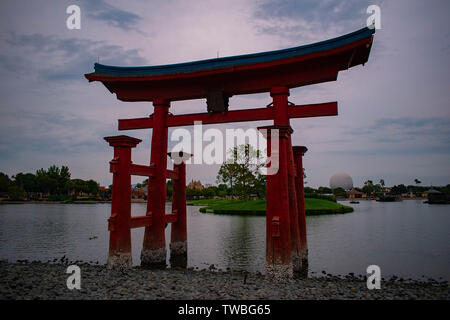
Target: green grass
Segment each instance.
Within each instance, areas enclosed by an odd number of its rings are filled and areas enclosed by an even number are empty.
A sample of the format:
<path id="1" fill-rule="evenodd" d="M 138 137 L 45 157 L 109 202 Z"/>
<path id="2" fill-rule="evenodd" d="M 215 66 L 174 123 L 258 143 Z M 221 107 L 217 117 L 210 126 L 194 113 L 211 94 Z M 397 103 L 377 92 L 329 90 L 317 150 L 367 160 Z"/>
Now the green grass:
<path id="1" fill-rule="evenodd" d="M 203 212 L 221 214 L 265 215 L 266 205 L 266 200 L 237 200 L 215 199 L 203 199 L 201 200 L 196 200 L 188 202 L 188 205 L 204 206 L 199 210 Z M 305 203 L 306 215 L 337 214 L 341 213 L 354 212 L 352 207 L 342 205 L 332 201 L 322 199 L 306 198 Z"/>
<path id="2" fill-rule="evenodd" d="M 305 203 L 306 215 L 334 214 L 353 212 L 353 208 L 349 206 L 345 206 L 336 202 L 322 199 L 310 198 L 306 198 Z"/>
<path id="3" fill-rule="evenodd" d="M 217 199 L 203 199 L 199 200 L 192 200 L 187 202 L 187 205 L 203 206 L 207 206 L 230 202 L 237 201 L 241 201 L 239 200 L 235 200 Z"/>

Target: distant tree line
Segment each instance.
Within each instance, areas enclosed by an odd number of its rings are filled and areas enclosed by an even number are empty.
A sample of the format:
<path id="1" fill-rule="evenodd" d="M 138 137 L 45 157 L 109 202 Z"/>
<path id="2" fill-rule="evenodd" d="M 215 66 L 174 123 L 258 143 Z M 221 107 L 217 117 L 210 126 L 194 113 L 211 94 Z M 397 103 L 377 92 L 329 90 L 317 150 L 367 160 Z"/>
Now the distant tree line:
<path id="1" fill-rule="evenodd" d="M 220 184 L 217 186 L 209 186 L 202 188 L 204 189 L 187 188 L 186 190 L 186 194 L 188 199 L 199 198 L 203 197 L 206 198 L 212 198 L 218 196 L 216 197 L 224 198 L 228 196 L 239 196 L 236 191 L 229 187 L 225 184 Z"/>
<path id="2" fill-rule="evenodd" d="M 338 197 L 343 196 L 345 197 L 347 194 L 346 190 L 340 187 L 336 188 L 323 187 L 321 186 L 316 189 L 311 187 L 305 187 L 304 190 L 305 194 L 310 195 L 316 194 L 329 195 L 333 195 Z"/>
<path id="3" fill-rule="evenodd" d="M 66 200 L 75 198 L 81 192 L 95 196 L 98 195 L 99 185 L 95 180 L 70 179 L 71 174 L 67 166 L 58 167 L 53 165 L 46 170 L 42 168 L 37 170 L 35 174 L 31 173 L 18 173 L 10 178 L 4 173 L 0 172 L 0 193 L 7 193 L 10 200 L 20 200 L 25 198 L 31 200 L 37 200 L 41 196 L 46 197 L 50 200 Z"/>
<path id="4" fill-rule="evenodd" d="M 385 184 L 382 178 L 378 184 L 374 184 L 372 180 L 367 180 L 364 184 L 362 188 L 354 187 L 356 191 L 362 192 L 368 195 L 376 196 L 380 196 L 385 194 L 396 195 L 411 193 L 417 196 L 421 196 L 425 191 L 432 189 L 445 193 L 450 193 L 450 183 L 446 186 L 421 186 L 417 185 L 421 183 L 419 179 L 414 179 L 416 185 L 406 185 L 402 184 L 392 186 L 389 190 L 389 192 L 385 192 Z M 347 192 L 342 188 L 337 188 L 333 189 L 326 187 L 318 187 L 317 189 L 310 187 L 305 187 L 305 195 L 324 194 L 332 194 L 337 197 L 347 197 Z"/>
<path id="5" fill-rule="evenodd" d="M 399 184 L 401 185 L 396 185 L 392 187 L 390 193 L 394 195 L 398 195 L 406 193 L 412 193 L 418 195 L 419 195 L 431 189 L 444 193 L 450 193 L 450 184 L 449 184 L 445 186 L 422 186 L 410 185 L 406 186 L 403 184 Z"/>

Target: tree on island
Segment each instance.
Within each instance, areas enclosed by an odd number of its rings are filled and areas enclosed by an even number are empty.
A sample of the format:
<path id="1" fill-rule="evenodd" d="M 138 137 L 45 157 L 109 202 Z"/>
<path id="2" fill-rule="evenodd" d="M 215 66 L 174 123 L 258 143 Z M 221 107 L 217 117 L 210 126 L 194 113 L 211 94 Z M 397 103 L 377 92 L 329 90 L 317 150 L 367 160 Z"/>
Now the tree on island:
<path id="1" fill-rule="evenodd" d="M 311 187 L 304 187 L 304 193 L 307 194 L 312 194 L 319 193 L 319 191 L 318 190 Z"/>
<path id="2" fill-rule="evenodd" d="M 81 179 L 73 179 L 69 181 L 68 180 L 66 187 L 66 189 L 70 192 L 75 193 L 75 195 L 79 194 L 81 192 L 88 194 L 96 195 L 98 193 L 99 185 L 97 182 L 91 179 L 86 181 Z"/>
<path id="3" fill-rule="evenodd" d="M 324 187 L 320 186 L 317 190 L 320 194 L 332 194 L 333 192 L 333 190 L 332 189 L 328 187 Z"/>
<path id="4" fill-rule="evenodd" d="M 368 194 L 372 194 L 370 193 L 374 192 L 374 187 L 373 182 L 372 180 L 368 180 L 364 182 L 364 185 L 362 189 L 364 193 Z"/>
<path id="5" fill-rule="evenodd" d="M 19 200 L 23 200 L 26 196 L 26 192 L 20 187 L 16 185 L 10 185 L 8 189 L 8 195 L 9 199 L 15 201 Z"/>
<path id="6" fill-rule="evenodd" d="M 46 171 L 42 168 L 36 171 L 36 175 L 38 182 L 38 184 L 42 185 L 44 192 L 52 194 L 56 194 L 59 195 L 67 193 L 67 185 L 70 180 L 71 175 L 68 166 L 62 166 L 61 169 L 55 165 L 51 165 Z"/>
<path id="7" fill-rule="evenodd" d="M 394 195 L 399 195 L 405 193 L 409 192 L 408 191 L 407 187 L 403 184 L 399 184 L 401 185 L 396 185 L 391 188 L 391 192 L 390 193 Z"/>
<path id="8" fill-rule="evenodd" d="M 234 194 L 238 195 L 242 198 L 247 199 L 252 192 L 256 193 L 261 198 L 265 193 L 266 179 L 264 175 L 260 174 L 259 170 L 263 163 L 261 163 L 261 152 L 248 144 L 236 146 L 227 151 L 228 155 L 227 159 L 221 166 L 217 175 L 217 182 L 222 182 L 226 184 L 230 183 L 230 188 Z"/>
<path id="9" fill-rule="evenodd" d="M 364 182 L 364 187 L 363 185 L 362 192 L 363 192 L 370 195 L 373 194 L 377 194 L 381 193 L 382 189 L 382 188 L 384 185 L 384 180 L 382 179 L 380 179 L 380 183 L 376 184 L 374 184 L 372 180 L 368 180 Z"/>
<path id="10" fill-rule="evenodd" d="M 24 189 L 27 193 L 36 192 L 37 190 L 36 176 L 34 174 L 28 173 L 19 173 L 14 176 L 13 175 L 14 183 L 15 185 L 19 186 Z"/>
<path id="11" fill-rule="evenodd" d="M 8 176 L 2 172 L 0 172 L 0 192 L 7 192 L 9 187 L 12 183 L 12 182 Z"/>
<path id="12" fill-rule="evenodd" d="M 238 168 L 237 164 L 229 162 L 224 162 L 221 166 L 218 172 L 217 177 L 217 181 L 218 183 L 222 182 L 226 184 L 229 183 L 230 185 L 230 189 L 233 190 L 234 184 L 238 175 Z"/>
<path id="13" fill-rule="evenodd" d="M 337 197 L 345 197 L 347 196 L 347 192 L 341 187 L 336 188 L 332 189 L 332 193 Z"/>

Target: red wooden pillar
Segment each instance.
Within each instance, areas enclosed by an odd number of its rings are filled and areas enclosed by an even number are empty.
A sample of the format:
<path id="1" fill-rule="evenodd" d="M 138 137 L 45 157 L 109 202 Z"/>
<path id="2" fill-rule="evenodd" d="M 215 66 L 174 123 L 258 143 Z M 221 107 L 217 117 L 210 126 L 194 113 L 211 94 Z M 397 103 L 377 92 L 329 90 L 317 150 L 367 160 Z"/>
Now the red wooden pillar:
<path id="1" fill-rule="evenodd" d="M 152 215 L 152 225 L 145 228 L 143 247 L 141 255 L 141 265 L 145 267 L 166 267 L 165 228 L 165 215 L 166 193 L 167 146 L 168 142 L 168 137 L 167 116 L 170 105 L 169 101 L 162 99 L 155 99 L 153 102 L 154 107 L 153 120 L 153 127 L 150 164 L 155 167 L 155 176 L 149 177 L 148 190 L 147 215 Z"/>
<path id="2" fill-rule="evenodd" d="M 177 220 L 171 224 L 170 262 L 172 267 L 181 267 L 186 268 L 187 264 L 187 230 L 186 207 L 186 166 L 185 161 L 191 157 L 191 154 L 180 151 L 175 160 L 174 169 L 178 178 L 173 180 L 172 201 L 172 212 L 177 215 Z"/>
<path id="3" fill-rule="evenodd" d="M 290 220 L 289 209 L 288 182 L 288 163 L 287 154 L 288 138 L 292 130 L 289 126 L 269 126 L 257 128 L 266 135 L 268 147 L 268 152 L 271 158 L 278 157 L 278 163 L 279 167 L 276 174 L 267 174 L 267 184 L 266 199 L 267 203 L 266 214 L 266 275 L 270 278 L 280 279 L 292 277 L 293 273 L 293 267 L 291 257 Z M 272 139 L 276 137 L 274 130 L 278 130 L 279 144 L 279 150 L 271 149 Z"/>
<path id="4" fill-rule="evenodd" d="M 293 266 L 293 271 L 296 273 L 301 273 L 302 269 L 301 254 L 301 242 L 299 226 L 298 204 L 298 200 L 296 191 L 295 178 L 296 174 L 295 169 L 294 157 L 292 152 L 291 137 L 289 134 L 287 146 L 288 174 L 288 184 L 289 206 L 290 223 L 291 241 L 291 255 Z"/>
<path id="5" fill-rule="evenodd" d="M 107 264 L 108 269 L 117 267 L 122 268 L 132 266 L 130 221 L 131 219 L 131 176 L 130 172 L 131 160 L 131 149 L 137 146 L 142 140 L 123 135 L 103 138 L 114 148 L 114 158 L 110 163 L 110 170 L 113 174 L 112 196 L 111 211 L 111 216 L 108 220 L 108 229 L 110 233 L 109 252 Z"/>
<path id="6" fill-rule="evenodd" d="M 290 223 L 291 252 L 291 256 L 294 272 L 301 272 L 301 267 L 300 238 L 298 226 L 298 215 L 297 198 L 295 184 L 295 171 L 294 158 L 292 150 L 291 133 L 288 133 L 288 139 L 286 149 L 287 156 L 288 184 L 289 209 Z M 289 88 L 281 86 L 279 87 L 274 87 L 270 92 L 272 99 L 273 97 L 274 116 L 274 125 L 290 126 L 290 122 L 288 110 L 289 104 L 288 100 L 289 92 Z"/>
<path id="7" fill-rule="evenodd" d="M 302 268 L 301 272 L 303 276 L 307 276 L 308 270 L 308 249 L 307 244 L 306 221 L 305 199 L 304 196 L 304 180 L 302 158 L 305 153 L 306 153 L 307 149 L 305 146 L 294 146 L 293 149 L 295 163 L 296 169 L 296 187 L 298 203 L 298 218 L 301 244 L 300 245 L 301 252 Z"/>

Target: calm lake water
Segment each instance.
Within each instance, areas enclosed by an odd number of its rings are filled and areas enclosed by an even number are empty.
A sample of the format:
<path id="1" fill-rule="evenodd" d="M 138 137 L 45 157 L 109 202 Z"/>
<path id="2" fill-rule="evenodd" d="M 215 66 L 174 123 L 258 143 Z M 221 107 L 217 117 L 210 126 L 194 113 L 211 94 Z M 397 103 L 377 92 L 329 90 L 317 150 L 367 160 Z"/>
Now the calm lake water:
<path id="1" fill-rule="evenodd" d="M 310 274 L 319 273 L 323 270 L 333 274 L 366 274 L 367 265 L 375 264 L 380 266 L 383 277 L 398 276 L 418 279 L 429 278 L 450 280 L 450 206 L 425 204 L 418 200 L 408 200 L 403 202 L 387 203 L 365 201 L 352 205 L 356 211 L 346 214 L 307 217 Z M 18 205 L 0 205 L 0 259 L 11 261 L 22 259 L 46 261 L 66 255 L 70 260 L 97 261 L 102 265 L 106 262 L 108 247 L 107 219 L 110 214 L 110 204 L 22 204 Z M 188 207 L 188 265 L 202 269 L 207 268 L 212 264 L 222 269 L 257 271 L 264 273 L 265 251 L 265 217 L 250 217 L 201 214 L 198 207 Z M 144 228 L 132 229 L 133 263 L 139 266 Z M 145 215 L 146 204 L 132 203 L 132 216 Z M 166 229 L 166 239 L 170 239 L 170 224 Z M 89 241 L 94 235 L 98 238 Z"/>

